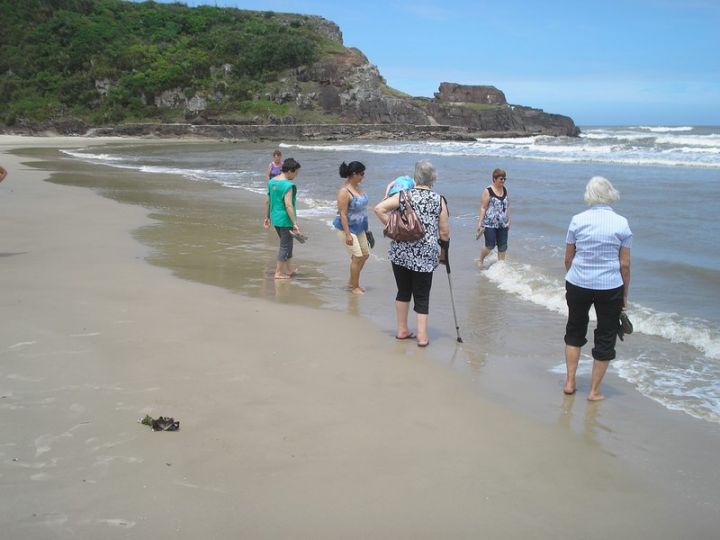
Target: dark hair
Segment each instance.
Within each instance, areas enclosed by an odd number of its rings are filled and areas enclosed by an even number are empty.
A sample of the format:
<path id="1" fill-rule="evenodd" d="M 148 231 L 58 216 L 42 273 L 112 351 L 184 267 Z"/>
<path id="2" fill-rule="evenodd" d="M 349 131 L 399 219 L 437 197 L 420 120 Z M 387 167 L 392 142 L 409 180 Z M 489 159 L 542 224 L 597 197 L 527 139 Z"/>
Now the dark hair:
<path id="1" fill-rule="evenodd" d="M 366 168 L 364 164 L 358 161 L 353 161 L 348 164 L 344 162 L 340 164 L 339 170 L 339 174 L 341 178 L 347 178 L 353 174 L 364 172 Z"/>
<path id="2" fill-rule="evenodd" d="M 493 180 L 500 177 L 506 177 L 506 171 L 500 168 L 495 168 L 492 174 L 492 176 Z"/>
<path id="3" fill-rule="evenodd" d="M 282 173 L 289 172 L 294 172 L 301 168 L 300 163 L 293 158 L 288 158 L 283 161 L 282 168 Z"/>
<path id="4" fill-rule="evenodd" d="M 282 156 L 282 153 L 280 149 L 275 149 L 272 154 L 273 158 L 275 156 Z"/>

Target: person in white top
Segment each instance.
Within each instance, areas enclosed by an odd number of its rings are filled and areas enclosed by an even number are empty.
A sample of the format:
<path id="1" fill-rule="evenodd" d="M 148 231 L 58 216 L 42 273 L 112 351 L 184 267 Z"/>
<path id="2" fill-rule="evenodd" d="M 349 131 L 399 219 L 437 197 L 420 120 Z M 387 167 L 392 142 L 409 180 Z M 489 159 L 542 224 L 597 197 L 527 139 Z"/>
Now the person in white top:
<path id="1" fill-rule="evenodd" d="M 572 218 L 567 234 L 565 258 L 566 278 L 566 299 L 568 307 L 568 318 L 564 340 L 567 372 L 564 393 L 571 396 L 576 390 L 576 372 L 582 347 L 587 341 L 586 337 L 589 320 L 589 308 L 594 305 L 597 317 L 597 328 L 594 333 L 593 366 L 588 400 L 595 401 L 605 399 L 599 388 L 608 366 L 608 361 L 616 357 L 615 347 L 621 311 L 626 308 L 630 282 L 630 251 L 632 243 L 632 235 L 627 219 L 615 213 L 609 205 L 619 199 L 619 193 L 607 179 L 597 176 L 590 179 L 586 187 L 585 201 L 591 208 Z"/>

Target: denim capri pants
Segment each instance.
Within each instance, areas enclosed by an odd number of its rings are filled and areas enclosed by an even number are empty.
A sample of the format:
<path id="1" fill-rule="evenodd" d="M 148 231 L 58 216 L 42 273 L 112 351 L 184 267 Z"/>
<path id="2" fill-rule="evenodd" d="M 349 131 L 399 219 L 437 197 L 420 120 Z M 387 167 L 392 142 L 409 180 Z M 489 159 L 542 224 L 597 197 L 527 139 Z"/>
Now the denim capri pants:
<path id="1" fill-rule="evenodd" d="M 493 228 L 485 227 L 484 233 L 485 245 L 487 249 L 492 250 L 497 244 L 498 252 L 503 252 L 507 251 L 508 245 L 508 237 L 509 229 L 508 227 L 502 228 Z"/>

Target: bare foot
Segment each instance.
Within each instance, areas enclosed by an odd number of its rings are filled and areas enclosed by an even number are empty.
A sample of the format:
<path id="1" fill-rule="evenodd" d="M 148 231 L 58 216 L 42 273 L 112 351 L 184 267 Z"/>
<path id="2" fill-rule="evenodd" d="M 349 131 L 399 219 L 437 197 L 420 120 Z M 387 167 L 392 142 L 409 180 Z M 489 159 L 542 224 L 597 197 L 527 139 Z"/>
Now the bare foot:
<path id="1" fill-rule="evenodd" d="M 364 289 L 360 287 L 356 287 L 351 290 L 352 294 L 359 295 L 363 295 L 365 291 L 364 290 Z"/>
<path id="2" fill-rule="evenodd" d="M 298 272 L 297 269 L 292 269 L 288 275 L 291 277 L 296 276 Z"/>
<path id="3" fill-rule="evenodd" d="M 284 274 L 277 274 L 277 272 L 274 276 L 274 279 L 279 280 L 283 280 L 290 279 L 291 277 L 291 276 Z"/>
<path id="4" fill-rule="evenodd" d="M 599 393 L 590 393 L 587 398 L 588 401 L 600 401 L 605 399 L 605 396 Z"/>
<path id="5" fill-rule="evenodd" d="M 575 384 L 570 382 L 566 382 L 563 391 L 565 395 L 571 395 L 575 394 L 576 390 L 576 388 Z"/>
<path id="6" fill-rule="evenodd" d="M 481 269 L 485 268 L 484 267 L 484 259 L 483 261 L 482 259 L 477 262 L 477 266 Z"/>

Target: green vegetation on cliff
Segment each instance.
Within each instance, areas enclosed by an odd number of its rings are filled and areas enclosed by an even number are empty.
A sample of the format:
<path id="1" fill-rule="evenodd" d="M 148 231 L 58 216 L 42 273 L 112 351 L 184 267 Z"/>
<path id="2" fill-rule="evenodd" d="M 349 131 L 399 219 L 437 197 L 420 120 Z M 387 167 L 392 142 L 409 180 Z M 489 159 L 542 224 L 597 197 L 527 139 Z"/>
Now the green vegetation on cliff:
<path id="1" fill-rule="evenodd" d="M 270 12 L 251 12 L 228 8 L 203 7 L 189 8 L 181 4 L 133 3 L 120 0 L 0 0 L 0 124 L 12 126 L 72 117 L 95 125 L 150 119 L 169 121 L 182 119 L 183 109 L 154 106 L 163 92 L 179 89 L 187 99 L 198 94 L 208 96 L 208 109 L 219 114 L 226 112 L 267 115 L 276 113 L 277 104 L 256 99 L 266 83 L 277 78 L 279 71 L 314 62 L 323 52 L 337 46 L 323 37 L 300 15 L 291 20 Z"/>

